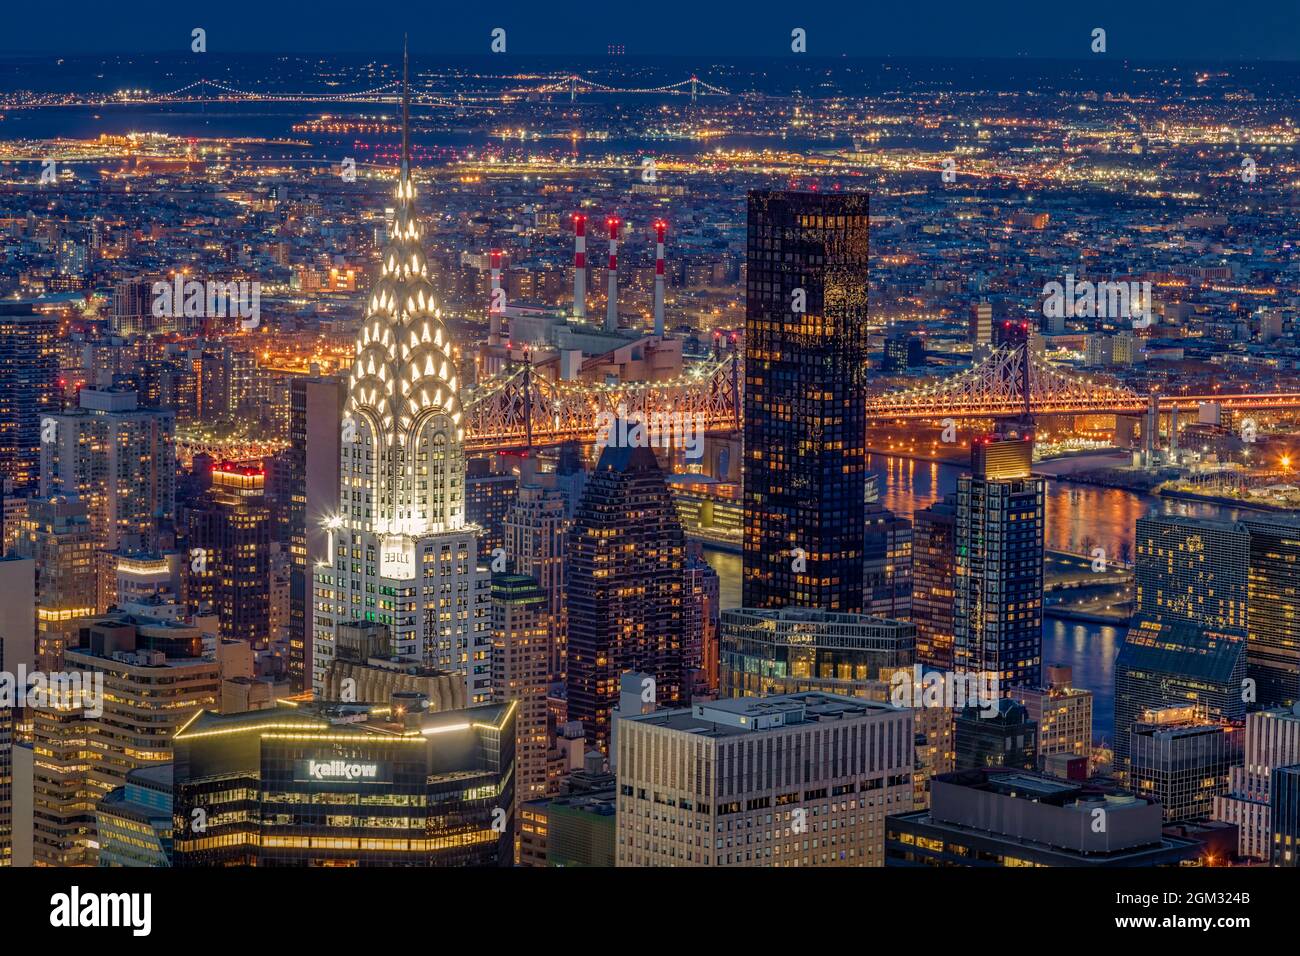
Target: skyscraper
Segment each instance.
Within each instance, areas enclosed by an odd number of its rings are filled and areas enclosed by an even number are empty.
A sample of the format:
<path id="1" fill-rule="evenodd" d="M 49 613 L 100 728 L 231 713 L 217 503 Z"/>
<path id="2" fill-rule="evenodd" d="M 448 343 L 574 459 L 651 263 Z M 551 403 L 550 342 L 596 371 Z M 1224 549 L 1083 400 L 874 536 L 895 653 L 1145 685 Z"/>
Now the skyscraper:
<path id="1" fill-rule="evenodd" d="M 270 571 L 271 511 L 265 501 L 265 472 L 258 466 L 224 462 L 210 473 L 211 486 L 188 515 L 189 601 L 192 605 L 202 601 L 209 602 L 218 619 L 222 638 L 241 640 L 258 647 L 267 644 L 270 634 Z"/>
<path id="2" fill-rule="evenodd" d="M 568 699 L 570 719 L 583 721 L 588 744 L 608 752 L 611 711 L 618 699 L 620 674 L 633 669 L 654 676 L 656 701 L 666 707 L 682 700 L 684 609 L 683 605 L 685 538 L 672 498 L 653 451 L 645 446 L 607 445 L 587 482 L 568 535 L 566 576 L 569 608 L 568 659 Z"/>
<path id="3" fill-rule="evenodd" d="M 58 660 L 62 650 L 72 642 L 78 620 L 94 614 L 97 609 L 97 585 L 95 563 L 95 537 L 88 518 L 85 502 L 75 497 L 57 497 L 49 499 L 32 499 L 21 525 L 21 532 L 14 549 L 16 553 L 34 559 L 38 656 L 45 661 Z"/>
<path id="4" fill-rule="evenodd" d="M 311 686 L 313 670 L 311 662 L 315 605 L 313 598 L 313 574 L 317 564 L 328 559 L 331 531 L 325 526 L 339 511 L 341 445 L 340 427 L 346 395 L 342 382 L 336 377 L 294 376 L 290 381 L 290 484 L 288 513 L 290 558 L 289 671 L 291 688 L 299 691 Z"/>
<path id="5" fill-rule="evenodd" d="M 373 282 L 349 375 L 346 412 L 341 425 L 340 513 L 332 520 L 332 552 L 316 568 L 318 585 L 332 596 L 315 616 L 312 687 L 319 691 L 332 656 L 337 625 L 350 621 L 375 621 L 390 626 L 394 653 L 463 674 L 472 704 L 491 700 L 490 578 L 478 565 L 478 528 L 465 521 L 464 423 L 451 340 L 435 300 L 415 209 L 409 145 L 409 90 L 404 80 L 402 156 L 394 224 L 378 275 Z"/>
<path id="6" fill-rule="evenodd" d="M 0 308 L 0 482 L 6 479 L 12 480 L 16 489 L 26 489 L 36 485 L 40 474 L 40 455 L 43 418 L 59 410 L 59 362 L 56 340 L 59 322 L 54 316 L 36 315 L 29 305 L 2 304 Z"/>
<path id="7" fill-rule="evenodd" d="M 41 496 L 76 495 L 87 503 L 90 523 L 100 550 L 111 551 L 134 549 L 158 550 L 161 529 L 174 521 L 175 485 L 174 413 L 169 410 L 139 408 L 135 391 L 82 388 L 79 409 L 47 417 L 53 428 L 41 446 Z"/>
<path id="8" fill-rule="evenodd" d="M 854 614 L 863 610 L 864 505 L 866 490 L 866 379 L 870 362 L 868 344 L 868 197 L 864 195 L 756 191 L 749 193 L 745 345 L 743 606 L 750 608 L 777 608 L 792 604 Z"/>
<path id="9" fill-rule="evenodd" d="M 885 814 L 912 808 L 913 720 L 911 712 L 890 705 L 818 692 L 724 700 L 620 718 L 618 736 L 617 866 L 698 867 L 840 867 L 884 865 Z"/>
<path id="10" fill-rule="evenodd" d="M 492 576 L 493 691 L 498 702 L 516 701 L 516 795 L 520 802 L 543 798 L 547 791 L 548 705 L 550 632 L 552 624 L 547 594 L 534 579 L 523 575 L 504 573 Z"/>
<path id="11" fill-rule="evenodd" d="M 1239 829 L 1238 853 L 1243 856 L 1267 861 L 1270 857 L 1272 785 L 1272 774 L 1275 769 L 1300 764 L 1300 703 L 1290 708 L 1276 708 L 1253 712 L 1246 716 L 1243 765 L 1231 767 L 1228 793 L 1215 798 L 1213 819 L 1231 823 Z"/>
<path id="12" fill-rule="evenodd" d="M 1263 707 L 1290 707 L 1300 701 L 1300 516 L 1271 514 L 1246 516 L 1242 521 L 1249 533 L 1247 676 L 1255 682 L 1256 702 Z"/>
<path id="13" fill-rule="evenodd" d="M 1130 731 L 1146 711 L 1174 705 L 1195 704 L 1213 720 L 1242 721 L 1246 711 L 1241 685 L 1246 675 L 1246 642 L 1242 632 L 1221 630 L 1185 622 L 1163 622 L 1141 614 L 1135 615 L 1115 661 L 1114 736 L 1115 773 L 1122 775 L 1127 772 Z"/>
<path id="14" fill-rule="evenodd" d="M 1040 686 L 1041 672 L 1045 479 L 1030 472 L 1033 437 L 1032 426 L 1022 422 L 1002 426 L 998 432 L 972 441 L 972 473 L 959 477 L 955 535 L 956 561 L 956 590 L 954 604 L 954 667 L 959 670 L 997 673 L 1003 689 L 1017 685 Z"/>
<path id="15" fill-rule="evenodd" d="M 686 541 L 684 592 L 685 626 L 683 645 L 684 676 L 690 677 L 693 672 L 695 684 L 684 688 L 684 693 L 690 693 L 697 689 L 706 692 L 715 692 L 718 685 L 720 589 L 720 580 L 716 572 L 704 557 L 701 543 L 697 541 Z"/>
<path id="16" fill-rule="evenodd" d="M 1206 719 L 1194 705 L 1165 707 L 1148 711 L 1130 729 L 1130 782 L 1135 795 L 1159 802 L 1166 822 L 1203 820 L 1209 818 L 1216 799 L 1228 791 L 1230 768 L 1241 761 L 1243 735 L 1241 728 L 1228 723 Z"/>
<path id="17" fill-rule="evenodd" d="M 1148 514 L 1136 522 L 1135 612 L 1160 621 L 1192 623 L 1219 630 L 1240 630 L 1245 635 L 1249 590 L 1250 537 L 1245 524 L 1167 514 Z"/>
<path id="18" fill-rule="evenodd" d="M 533 577 L 546 593 L 552 618 L 551 645 L 548 656 L 551 679 L 562 680 L 565 672 L 565 644 L 567 629 L 567 603 L 565 599 L 565 550 L 567 522 L 565 496 L 559 489 L 547 487 L 535 482 L 524 482 L 520 486 L 517 498 L 503 520 L 503 546 L 515 572 Z"/>
<path id="19" fill-rule="evenodd" d="M 916 662 L 942 670 L 951 670 L 953 666 L 954 618 L 956 567 L 956 496 L 949 495 L 943 500 L 913 513 L 914 529 L 912 563 L 912 620 L 916 626 Z"/>
<path id="20" fill-rule="evenodd" d="M 913 568 L 913 525 L 911 521 L 888 510 L 877 502 L 866 506 L 865 519 L 866 531 L 864 547 L 864 605 L 866 613 L 890 619 L 909 620 L 912 612 Z"/>

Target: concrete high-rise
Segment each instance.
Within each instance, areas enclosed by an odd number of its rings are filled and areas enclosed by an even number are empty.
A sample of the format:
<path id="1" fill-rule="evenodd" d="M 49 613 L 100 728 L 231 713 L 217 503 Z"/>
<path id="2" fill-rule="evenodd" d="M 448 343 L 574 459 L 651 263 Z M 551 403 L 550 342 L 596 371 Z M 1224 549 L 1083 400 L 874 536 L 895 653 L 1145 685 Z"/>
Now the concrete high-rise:
<path id="1" fill-rule="evenodd" d="M 1270 857 L 1272 790 L 1272 775 L 1275 769 L 1300 764 L 1300 703 L 1290 708 L 1276 708 L 1249 713 L 1246 718 L 1244 736 L 1244 759 L 1241 765 L 1231 767 L 1227 793 L 1215 797 L 1213 819 L 1236 825 L 1239 834 L 1238 852 L 1241 856 L 1267 861 Z"/>
<path id="2" fill-rule="evenodd" d="M 521 483 L 517 498 L 503 520 L 503 543 L 508 561 L 516 572 L 533 578 L 546 593 L 553 624 L 549 654 L 550 679 L 562 680 L 565 673 L 565 649 L 568 611 L 565 596 L 565 554 L 567 521 L 565 495 L 561 490 L 530 481 Z"/>
<path id="3" fill-rule="evenodd" d="M 100 551 L 159 550 L 160 532 L 174 521 L 176 468 L 174 442 L 174 413 L 168 410 L 138 408 L 135 391 L 82 389 L 79 409 L 48 417 L 50 439 L 41 445 L 41 496 L 77 496 L 87 503 L 89 520 Z"/>
<path id="4" fill-rule="evenodd" d="M 869 366 L 868 294 L 869 206 L 867 194 L 754 191 L 748 197 L 744 412 L 744 515 L 743 606 L 774 609 L 792 604 L 835 612 L 863 612 L 864 505 L 866 493 L 866 385 Z"/>
<path id="5" fill-rule="evenodd" d="M 56 496 L 50 499 L 31 499 L 15 548 L 16 553 L 34 560 L 38 655 L 42 661 L 57 661 L 62 650 L 75 641 L 77 621 L 97 612 L 97 582 L 95 560 L 95 535 L 89 521 L 86 503 L 75 497 Z"/>
<path id="6" fill-rule="evenodd" d="M 718 701 L 620 718 L 618 736 L 617 866 L 742 867 L 840 867 L 884 865 L 885 815 L 913 807 L 913 713 L 884 704 L 817 692 Z"/>

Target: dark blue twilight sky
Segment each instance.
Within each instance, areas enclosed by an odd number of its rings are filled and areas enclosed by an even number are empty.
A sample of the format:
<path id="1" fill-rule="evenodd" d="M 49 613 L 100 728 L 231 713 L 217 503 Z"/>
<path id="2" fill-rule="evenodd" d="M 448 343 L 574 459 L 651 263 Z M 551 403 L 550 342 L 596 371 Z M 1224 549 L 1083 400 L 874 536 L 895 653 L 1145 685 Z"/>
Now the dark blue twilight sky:
<path id="1" fill-rule="evenodd" d="M 789 55 L 791 29 L 806 29 L 809 55 L 911 56 L 1086 57 L 1093 27 L 1106 28 L 1109 55 L 1122 58 L 1207 60 L 1300 59 L 1300 2 L 1289 0 L 892 0 L 599 0 L 457 0 L 453 3 L 403 0 L 220 0 L 214 3 L 179 0 L 7 0 L 0 8 L 0 53 L 188 52 L 193 27 L 206 28 L 209 52 L 372 52 L 392 50 L 409 29 L 413 51 L 426 54 L 488 53 L 489 33 L 496 26 L 507 30 L 507 52 L 526 54 L 604 54 L 607 44 L 622 44 L 628 53 L 734 56 Z"/>

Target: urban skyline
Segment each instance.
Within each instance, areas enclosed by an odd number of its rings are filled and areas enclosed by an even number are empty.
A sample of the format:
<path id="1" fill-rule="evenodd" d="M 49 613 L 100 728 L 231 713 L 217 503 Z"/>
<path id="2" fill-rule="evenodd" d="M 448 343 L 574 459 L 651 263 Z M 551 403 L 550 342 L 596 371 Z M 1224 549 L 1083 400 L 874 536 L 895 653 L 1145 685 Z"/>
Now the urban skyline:
<path id="1" fill-rule="evenodd" d="M 1300 64 L 1273 63 L 1256 27 L 1223 37 L 1215 66 L 1186 29 L 1168 31 L 1182 65 L 1150 69 L 1123 52 L 1164 16 L 1149 9 L 1109 29 L 1046 12 L 1002 40 L 1069 31 L 1078 59 L 1045 42 L 1031 58 L 997 52 L 1002 13 L 965 33 L 981 56 L 945 53 L 943 22 L 924 60 L 893 39 L 885 59 L 817 57 L 814 25 L 783 28 L 774 51 L 752 46 L 765 6 L 734 40 L 750 53 L 643 55 L 618 39 L 576 60 L 512 45 L 528 26 L 482 27 L 488 50 L 439 59 L 427 34 L 382 55 L 355 54 L 374 24 L 322 54 L 222 50 L 220 30 L 184 32 L 189 51 L 152 54 L 153 23 L 130 53 L 0 59 L 0 592 L 0 868 L 186 870 L 177 883 L 217 867 L 736 868 L 1167 870 L 1241 874 L 1300 865 L 1300 266 L 1296 266 Z M 881 24 L 915 35 L 914 12 L 892 12 Z"/>

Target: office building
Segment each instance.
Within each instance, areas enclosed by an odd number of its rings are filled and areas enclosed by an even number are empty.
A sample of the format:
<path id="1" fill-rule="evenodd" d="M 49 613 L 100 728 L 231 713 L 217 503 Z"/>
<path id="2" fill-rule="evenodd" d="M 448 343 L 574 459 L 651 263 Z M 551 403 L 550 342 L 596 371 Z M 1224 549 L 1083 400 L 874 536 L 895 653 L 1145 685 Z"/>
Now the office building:
<path id="1" fill-rule="evenodd" d="M 1090 759 L 1092 740 L 1093 695 L 1091 691 L 1074 686 L 1072 668 L 1065 666 L 1048 666 L 1046 686 L 1041 688 L 1016 688 L 1011 696 L 1025 707 L 1029 718 L 1037 727 L 1038 769 L 1043 770 L 1047 759 L 1060 753 L 1082 758 L 1086 762 Z"/>
<path id="2" fill-rule="evenodd" d="M 57 341 L 59 322 L 54 316 L 36 314 L 30 306 L 7 303 L 0 305 L 0 481 L 12 481 L 15 490 L 29 490 L 39 484 L 43 420 L 60 410 L 59 361 Z"/>
<path id="3" fill-rule="evenodd" d="M 1160 621 L 1192 623 L 1220 630 L 1246 630 L 1249 590 L 1250 533 L 1244 524 L 1174 515 L 1152 514 L 1139 518 L 1136 524 L 1135 575 L 1135 611 Z"/>
<path id="4" fill-rule="evenodd" d="M 52 427 L 51 440 L 42 444 L 40 497 L 76 496 L 86 503 L 90 522 L 99 550 L 158 550 L 161 530 L 174 522 L 176 467 L 174 441 L 174 413 L 170 410 L 138 408 L 136 392 L 82 388 L 79 409 L 50 416 Z"/>
<path id="5" fill-rule="evenodd" d="M 968 330 L 968 340 L 973 347 L 977 349 L 981 346 L 990 346 L 993 342 L 993 305 L 986 301 L 973 304 L 970 311 Z"/>
<path id="6" fill-rule="evenodd" d="M 1300 866 L 1300 764 L 1275 768 L 1270 779 L 1271 802 L 1271 866 L 1293 868 Z"/>
<path id="7" fill-rule="evenodd" d="M 519 494 L 519 476 L 509 469 L 503 456 L 495 455 L 486 458 L 472 458 L 468 462 L 465 486 L 466 520 L 482 529 L 479 545 L 480 552 L 485 559 L 504 546 L 504 523 Z"/>
<path id="8" fill-rule="evenodd" d="M 1115 789 L 1059 780 L 1041 775 L 1013 770 L 981 769 L 956 772 L 934 778 L 929 809 L 889 816 L 886 866 L 1013 867 L 1132 867 L 1179 866 L 1198 857 L 1199 841 L 1164 835 L 1160 805 Z"/>
<path id="9" fill-rule="evenodd" d="M 1228 792 L 1230 767 L 1241 762 L 1243 738 L 1241 726 L 1205 720 L 1194 705 L 1166 707 L 1147 711 L 1130 731 L 1129 754 L 1129 779 L 1134 793 L 1160 804 L 1166 821 L 1197 821 L 1210 819 L 1216 798 Z"/>
<path id="10" fill-rule="evenodd" d="M 186 545 L 189 555 L 187 582 L 188 601 L 192 608 L 206 602 L 218 618 L 222 638 L 244 641 L 254 646 L 266 646 L 270 636 L 270 596 L 271 512 L 265 500 L 265 472 L 260 466 L 223 462 L 206 477 L 211 483 L 197 504 L 188 512 Z"/>
<path id="11" fill-rule="evenodd" d="M 546 593 L 553 624 L 549 654 L 549 668 L 552 680 L 562 680 L 565 673 L 565 650 L 568 610 L 565 598 L 565 553 L 567 524 L 566 501 L 563 491 L 534 482 L 525 482 L 520 485 L 516 500 L 503 519 L 503 543 L 508 561 L 515 572 L 535 579 Z"/>
<path id="12" fill-rule="evenodd" d="M 124 785 L 111 791 L 98 802 L 96 810 L 96 829 L 98 836 L 98 866 L 103 867 L 170 867 L 173 825 L 172 804 L 172 763 L 156 764 L 129 771 Z"/>
<path id="13" fill-rule="evenodd" d="M 912 611 L 913 571 L 913 526 L 910 520 L 894 514 L 877 503 L 867 504 L 865 511 L 864 567 L 864 599 L 865 612 L 877 617 L 902 620 L 910 619 Z"/>
<path id="14" fill-rule="evenodd" d="M 957 771 L 990 768 L 1033 770 L 1037 767 L 1037 726 L 1024 706 L 1007 697 L 983 704 L 969 704 L 956 713 L 954 721 L 955 767 Z"/>
<path id="15" fill-rule="evenodd" d="M 863 613 L 864 504 L 866 493 L 866 384 L 870 360 L 868 345 L 868 199 L 867 195 L 754 191 L 748 196 L 744 410 L 744 521 L 742 605 L 758 609 L 796 605 L 840 613 Z"/>
<path id="16" fill-rule="evenodd" d="M 959 477 L 955 534 L 956 584 L 954 603 L 954 666 L 957 671 L 997 673 L 1004 689 L 1020 685 L 1040 686 L 1041 674 L 1045 478 L 1030 473 L 1034 435 L 1031 425 L 1015 423 L 1003 425 L 996 433 L 972 440 L 972 473 Z"/>
<path id="17" fill-rule="evenodd" d="M 913 808 L 913 728 L 911 712 L 880 703 L 816 692 L 725 700 L 621 718 L 618 737 L 617 866 L 790 867 L 883 866 L 885 815 Z"/>
<path id="18" fill-rule="evenodd" d="M 884 702 L 889 701 L 891 680 L 897 672 L 909 670 L 913 664 L 915 628 L 911 623 L 877 618 L 859 614 L 840 614 L 808 608 L 790 607 L 779 609 L 729 609 L 721 612 L 719 690 L 721 697 L 762 697 L 810 691 L 818 691 Z"/>
<path id="19" fill-rule="evenodd" d="M 338 626 L 353 621 L 388 624 L 396 654 L 463 675 L 471 703 L 491 701 L 490 578 L 479 565 L 478 528 L 466 521 L 464 422 L 451 339 L 435 299 L 414 201 L 416 190 L 411 174 L 403 88 L 403 146 L 394 225 L 379 273 L 373 281 L 348 378 L 348 399 L 342 423 L 339 512 L 330 522 L 331 539 L 325 561 L 314 566 L 320 597 L 313 625 L 312 688 L 319 694 L 331 659 Z"/>
<path id="20" fill-rule="evenodd" d="M 15 552 L 34 561 L 37 629 L 37 653 L 40 661 L 57 662 L 75 632 L 78 620 L 97 613 L 97 580 L 95 560 L 95 535 L 90 523 L 86 503 L 75 497 L 56 496 L 50 499 L 32 499 L 21 522 Z"/>
<path id="21" fill-rule="evenodd" d="M 885 374 L 894 374 L 904 372 L 914 368 L 923 368 L 926 364 L 926 353 L 924 340 L 918 336 L 907 332 L 894 332 L 885 337 L 881 369 Z"/>
<path id="22" fill-rule="evenodd" d="M 1300 517 L 1295 515 L 1269 514 L 1244 517 L 1242 523 L 1249 533 L 1247 677 L 1255 683 L 1255 703 L 1264 708 L 1293 706 L 1300 701 Z"/>
<path id="23" fill-rule="evenodd" d="M 329 558 L 329 522 L 339 514 L 341 431 L 346 390 L 338 377 L 293 376 L 290 380 L 289 506 L 288 511 L 290 559 L 289 666 L 291 687 L 298 692 L 311 685 L 314 611 L 313 588 L 314 569 Z"/>
<path id="24" fill-rule="evenodd" d="M 654 677 L 656 702 L 669 707 L 682 701 L 684 612 L 684 534 L 661 470 L 650 447 L 607 444 L 585 486 L 566 544 L 568 616 L 567 675 L 569 719 L 583 721 L 588 745 L 608 753 L 611 712 L 617 698 L 620 677 L 626 670 L 642 671 Z"/>
<path id="25" fill-rule="evenodd" d="M 513 701 L 518 704 L 515 719 L 517 734 L 515 750 L 517 800 L 522 801 L 541 799 L 547 794 L 548 709 L 550 629 L 552 625 L 547 594 L 534 579 L 523 575 L 503 573 L 492 575 L 492 686 L 498 703 Z"/>
<path id="26" fill-rule="evenodd" d="M 1230 767 L 1228 793 L 1215 797 L 1213 819 L 1235 825 L 1240 835 L 1236 852 L 1240 857 L 1268 861 L 1271 857 L 1271 785 L 1273 770 L 1300 763 L 1300 704 L 1290 708 L 1277 708 L 1247 713 L 1244 734 L 1244 757 L 1242 765 Z"/>
<path id="27" fill-rule="evenodd" d="M 34 766 L 34 856 L 36 865 L 94 865 L 96 860 L 96 805 L 113 789 L 124 786 L 130 771 L 167 762 L 171 757 L 172 736 L 178 727 L 202 708 L 216 705 L 219 683 L 217 662 L 203 657 L 203 634 L 196 626 L 119 614 L 81 622 L 76 647 L 65 651 L 63 666 L 80 680 L 52 690 L 44 706 L 33 708 L 33 738 L 41 757 Z"/>
<path id="28" fill-rule="evenodd" d="M 514 704 L 490 704 L 436 714 L 426 710 L 421 696 L 403 694 L 385 706 L 314 704 L 228 715 L 203 712 L 182 729 L 175 738 L 175 819 L 192 823 L 173 835 L 174 866 L 506 866 L 512 861 L 514 793 Z M 339 812 L 320 813 L 320 806 L 331 805 Z"/>
<path id="29" fill-rule="evenodd" d="M 1133 619 L 1115 662 L 1115 692 L 1113 741 L 1115 773 L 1123 778 L 1127 770 L 1130 730 L 1146 711 L 1180 705 L 1197 705 L 1210 720 L 1241 723 L 1246 711 L 1242 690 L 1246 674 L 1246 640 L 1242 632 L 1229 632 L 1191 623 L 1163 623 L 1138 613 Z"/>
<path id="30" fill-rule="evenodd" d="M 912 599 L 911 619 L 916 626 L 916 661 L 943 671 L 954 668 L 954 615 L 956 576 L 956 495 L 947 495 L 944 500 L 913 512 Z"/>

